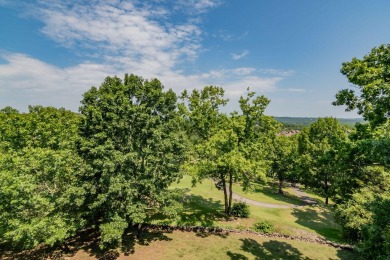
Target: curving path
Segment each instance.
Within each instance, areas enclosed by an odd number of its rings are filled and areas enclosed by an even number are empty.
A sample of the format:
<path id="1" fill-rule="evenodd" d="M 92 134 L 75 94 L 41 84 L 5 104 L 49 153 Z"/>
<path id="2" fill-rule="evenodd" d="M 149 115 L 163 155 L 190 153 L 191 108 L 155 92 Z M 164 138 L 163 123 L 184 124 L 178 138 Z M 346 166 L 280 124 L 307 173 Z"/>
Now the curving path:
<path id="1" fill-rule="evenodd" d="M 266 203 L 249 199 L 242 196 L 238 194 L 233 192 L 233 196 L 232 194 L 233 199 L 240 201 L 247 202 L 245 203 L 261 207 L 270 208 L 277 208 L 281 209 L 294 208 L 301 207 L 306 205 L 310 205 L 317 204 L 317 201 L 312 198 L 306 193 L 297 188 L 292 188 L 293 191 L 296 196 L 300 198 L 305 205 L 300 206 L 289 204 L 290 205 L 285 205 Z"/>
<path id="2" fill-rule="evenodd" d="M 236 200 L 245 202 L 245 203 L 261 207 L 270 208 L 293 208 L 297 206 L 291 205 L 287 205 L 273 204 L 261 202 L 253 200 L 243 197 L 242 196 L 238 194 L 233 192 L 232 197 Z"/>
<path id="3" fill-rule="evenodd" d="M 311 197 L 307 193 L 302 191 L 298 188 L 294 187 L 292 187 L 293 192 L 295 196 L 299 197 L 306 205 L 313 205 L 318 203 L 318 201 Z"/>

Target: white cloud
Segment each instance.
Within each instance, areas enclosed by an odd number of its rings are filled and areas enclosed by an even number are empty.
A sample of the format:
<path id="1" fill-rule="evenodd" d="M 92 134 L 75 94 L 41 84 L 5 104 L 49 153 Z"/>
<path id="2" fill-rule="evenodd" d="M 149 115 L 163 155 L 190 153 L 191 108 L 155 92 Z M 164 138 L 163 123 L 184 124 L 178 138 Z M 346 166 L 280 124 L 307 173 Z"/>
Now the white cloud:
<path id="1" fill-rule="evenodd" d="M 233 73 L 237 75 L 246 75 L 251 74 L 257 70 L 255 68 L 247 67 L 242 67 L 240 68 L 236 68 L 231 70 L 232 72 Z"/>
<path id="2" fill-rule="evenodd" d="M 249 54 L 249 51 L 247 50 L 245 50 L 241 53 L 237 53 L 239 54 L 232 53 L 231 55 L 233 60 L 238 60 L 243 58 Z"/>
<path id="3" fill-rule="evenodd" d="M 239 97 L 248 87 L 257 92 L 262 93 L 277 90 L 277 84 L 285 76 L 291 75 L 295 71 L 269 70 L 260 70 L 250 67 L 242 67 L 226 69 L 216 69 L 202 73 L 185 75 L 179 68 L 182 63 L 196 58 L 201 48 L 201 38 L 202 32 L 196 21 L 197 16 L 192 14 L 188 21 L 178 24 L 168 22 L 170 10 L 158 4 L 169 0 L 153 0 L 146 3 L 139 1 L 124 1 L 116 0 L 110 1 L 96 0 L 87 6 L 81 1 L 67 2 L 58 0 L 42 1 L 36 6 L 30 6 L 36 18 L 44 23 L 42 31 L 46 36 L 86 59 L 83 63 L 63 68 L 58 67 L 24 54 L 17 53 L 0 55 L 7 62 L 0 65 L 0 104 L 14 106 L 19 109 L 25 109 L 26 104 L 39 104 L 47 106 L 65 107 L 72 110 L 77 111 L 83 93 L 93 86 L 99 86 L 106 76 L 117 75 L 121 78 L 126 71 L 147 78 L 158 78 L 167 88 L 171 88 L 178 93 L 185 89 L 201 88 L 207 85 L 218 85 L 224 88 L 228 97 L 234 99 Z M 188 1 L 178 2 L 179 8 L 190 7 L 200 14 L 220 4 L 220 2 L 208 0 Z M 249 51 L 245 50 L 241 53 L 232 55 L 232 59 L 240 59 L 248 55 Z M 270 74 L 264 77 L 257 74 Z"/>
<path id="4" fill-rule="evenodd" d="M 229 83 L 227 83 L 223 86 L 225 90 L 225 92 L 227 96 L 232 98 L 236 98 L 242 95 L 246 92 L 247 88 L 249 87 L 251 91 L 254 91 L 259 94 L 267 92 L 274 91 L 277 89 L 276 86 L 279 81 L 283 79 L 281 78 L 264 78 L 253 76 L 249 76 L 237 81 Z"/>
<path id="5" fill-rule="evenodd" d="M 296 73 L 295 70 L 290 69 L 288 70 L 272 69 L 261 69 L 257 71 L 263 74 L 275 75 L 282 76 L 291 76 L 295 74 Z"/>
<path id="6" fill-rule="evenodd" d="M 89 89 L 92 85 L 99 86 L 107 75 L 114 75 L 113 70 L 106 65 L 99 64 L 85 63 L 71 67 L 62 69 L 22 54 L 8 54 L 1 57 L 8 62 L 0 65 L 0 79 L 1 93 L 0 104 L 3 106 L 10 105 L 22 110 L 26 109 L 27 105 L 34 105 L 38 104 L 46 106 L 65 107 L 77 111 L 82 94 Z M 21 99 L 23 104 L 20 104 Z"/>
<path id="7" fill-rule="evenodd" d="M 301 92 L 302 93 L 307 91 L 305 89 L 297 88 L 288 88 L 287 91 L 292 92 Z"/>
<path id="8" fill-rule="evenodd" d="M 174 2 L 176 10 L 177 9 L 181 9 L 187 13 L 192 14 L 201 14 L 207 12 L 209 9 L 214 8 L 222 4 L 222 1 L 218 0 L 177 0 Z"/>
<path id="9" fill-rule="evenodd" d="M 89 6 L 76 2 L 72 5 L 59 1 L 44 1 L 35 12 L 35 16 L 44 22 L 43 33 L 52 39 L 69 48 L 82 49 L 87 53 L 106 59 L 106 62 L 123 62 L 115 65 L 122 68 L 139 66 L 152 69 L 157 74 L 163 71 L 173 69 L 184 58 L 192 59 L 196 58 L 199 50 L 201 31 L 196 24 L 188 22 L 180 24 L 170 24 L 159 17 L 168 11 L 159 6 L 140 7 L 131 2 L 121 2 L 95 1 Z M 212 6 L 211 2 L 200 1 L 193 4 L 201 6 L 205 9 Z"/>
<path id="10" fill-rule="evenodd" d="M 78 109 L 82 95 L 86 91 L 92 86 L 99 86 L 103 81 L 106 76 L 112 76 L 117 75 L 121 78 L 126 71 L 119 71 L 112 65 L 92 63 L 84 63 L 74 66 L 63 68 L 57 67 L 23 54 L 9 54 L 1 56 L 7 63 L 0 65 L 0 82 L 2 97 L 0 99 L 2 106 L 10 105 L 22 110 L 26 108 L 27 104 L 38 104 L 46 106 L 65 107 L 74 111 Z M 179 93 L 185 89 L 201 88 L 207 85 L 216 85 L 221 86 L 225 89 L 227 98 L 237 98 L 245 92 L 248 86 L 254 91 L 262 93 L 276 90 L 276 85 L 282 78 L 277 77 L 273 78 L 264 78 L 246 75 L 238 77 L 232 72 L 254 71 L 250 68 L 235 68 L 228 70 L 215 70 L 200 74 L 190 75 L 186 75 L 173 71 L 165 71 L 156 77 L 168 88 L 172 88 L 175 92 Z M 23 107 L 16 105 L 19 98 L 28 103 Z M 140 71 L 139 75 L 149 78 L 157 75 L 146 75 Z"/>

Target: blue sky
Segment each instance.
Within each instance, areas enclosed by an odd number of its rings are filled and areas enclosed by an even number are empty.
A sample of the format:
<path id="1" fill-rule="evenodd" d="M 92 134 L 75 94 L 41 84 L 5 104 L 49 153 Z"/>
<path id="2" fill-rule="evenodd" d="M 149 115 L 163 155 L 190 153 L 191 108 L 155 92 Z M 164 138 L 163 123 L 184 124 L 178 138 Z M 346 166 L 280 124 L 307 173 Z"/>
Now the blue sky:
<path id="1" fill-rule="evenodd" d="M 344 108 L 330 105 L 337 91 L 351 86 L 340 72 L 341 64 L 355 57 L 361 58 L 374 47 L 384 43 L 390 43 L 390 3 L 386 0 L 367 1 L 359 0 L 295 0 L 199 0 L 101 1 L 97 0 L 85 1 L 22 1 L 0 0 L 0 107 L 11 106 L 26 111 L 28 105 L 60 106 L 77 112 L 83 93 L 93 85 L 98 87 L 107 75 L 123 77 L 124 73 L 133 73 L 144 77 L 160 79 L 166 88 L 172 88 L 178 93 L 185 89 L 201 88 L 207 85 L 221 85 L 226 91 L 226 96 L 231 100 L 225 111 L 238 110 L 237 99 L 249 88 L 272 100 L 265 113 L 272 116 L 357 117 L 355 112 L 344 113 Z"/>

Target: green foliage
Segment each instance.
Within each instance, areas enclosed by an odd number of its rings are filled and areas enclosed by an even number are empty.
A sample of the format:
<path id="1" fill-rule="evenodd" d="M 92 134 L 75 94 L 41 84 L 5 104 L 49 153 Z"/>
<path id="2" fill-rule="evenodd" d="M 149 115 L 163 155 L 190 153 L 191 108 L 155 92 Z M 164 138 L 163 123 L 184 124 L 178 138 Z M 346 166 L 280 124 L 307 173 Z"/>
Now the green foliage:
<path id="1" fill-rule="evenodd" d="M 390 96 L 390 45 L 386 44 L 372 49 L 370 53 L 365 56 L 361 59 L 354 58 L 349 62 L 342 63 L 341 73 L 347 77 L 349 81 L 359 89 L 360 93 L 355 93 L 355 90 L 348 89 L 344 89 L 338 92 L 336 96 L 336 100 L 332 105 L 347 105 L 346 111 L 351 111 L 357 109 L 358 113 L 360 114 L 374 126 L 384 123 L 390 116 L 389 102 Z"/>
<path id="2" fill-rule="evenodd" d="M 80 110 L 83 117 L 80 127 L 81 140 L 78 146 L 79 152 L 92 170 L 82 178 L 90 185 L 87 190 L 88 196 L 86 205 L 90 211 L 89 218 L 95 220 L 104 234 L 104 244 L 116 243 L 122 230 L 114 232 L 113 226 L 122 226 L 122 219 L 131 224 L 141 223 L 151 214 L 161 211 L 166 207 L 173 209 L 178 207 L 171 207 L 173 202 L 168 189 L 171 183 L 176 181 L 181 177 L 180 168 L 185 156 L 186 142 L 185 135 L 181 130 L 181 122 L 176 104 L 177 98 L 172 90 L 164 91 L 161 83 L 156 79 L 148 81 L 134 75 L 125 75 L 123 81 L 117 77 L 107 77 L 99 89 L 94 87 L 85 93 Z M 121 221 L 114 220 L 112 216 L 117 216 Z"/>
<path id="3" fill-rule="evenodd" d="M 123 234 L 128 225 L 127 221 L 117 215 L 114 215 L 114 216 L 110 221 L 100 225 L 101 238 L 100 247 L 103 249 L 109 247 L 115 247 L 113 248 L 120 246 L 122 239 Z"/>
<path id="4" fill-rule="evenodd" d="M 195 133 L 199 138 L 193 140 L 195 149 L 191 159 L 188 163 L 186 169 L 194 174 L 194 182 L 206 178 L 212 178 L 215 182 L 217 187 L 224 192 L 225 213 L 230 215 L 232 203 L 232 191 L 233 181 L 242 180 L 247 189 L 253 179 L 264 179 L 267 165 L 266 159 L 269 149 L 272 145 L 272 139 L 280 128 L 280 125 L 272 118 L 263 115 L 265 109 L 269 102 L 269 100 L 263 96 L 254 97 L 255 93 L 250 91 L 246 97 L 241 97 L 239 102 L 242 113 L 234 112 L 229 117 L 219 112 L 219 107 L 227 102 L 223 98 L 223 92 L 220 88 L 212 87 L 207 87 L 200 92 L 196 91 L 189 97 L 186 92 L 182 95 L 187 101 L 188 107 L 183 111 L 187 111 L 188 129 L 189 134 Z"/>
<path id="5" fill-rule="evenodd" d="M 181 113 L 185 119 L 185 124 L 188 134 L 194 143 L 198 143 L 206 140 L 218 130 L 223 123 L 224 115 L 220 113 L 219 109 L 227 104 L 228 99 L 224 99 L 224 92 L 223 88 L 214 86 L 205 86 L 201 91 L 194 89 L 190 95 L 185 89 L 180 97 L 184 102 L 178 105 Z"/>
<path id="6" fill-rule="evenodd" d="M 85 225 L 81 208 L 84 202 L 85 192 L 80 177 L 86 170 L 84 163 L 74 150 L 77 131 L 78 115 L 64 109 L 46 108 L 39 107 L 30 107 L 30 112 L 26 114 L 20 114 L 15 111 L 8 113 L 0 113 L 0 239 L 14 247 L 21 248 L 32 248 L 43 242 L 49 245 L 62 242 Z"/>
<path id="7" fill-rule="evenodd" d="M 238 202 L 234 203 L 231 210 L 231 214 L 236 217 L 244 218 L 248 218 L 250 214 L 250 207 L 244 202 Z"/>
<path id="8" fill-rule="evenodd" d="M 298 156 L 297 140 L 294 136 L 290 137 L 287 137 L 283 135 L 280 135 L 273 139 L 273 147 L 272 152 L 270 158 L 271 162 L 271 166 L 269 170 L 269 176 L 276 178 L 279 182 L 279 193 L 284 194 L 282 189 L 284 180 L 288 180 L 292 182 L 297 182 L 299 177 L 298 177 L 296 164 Z"/>
<path id="9" fill-rule="evenodd" d="M 55 150 L 69 149 L 73 149 L 77 138 L 78 126 L 80 118 L 77 114 L 62 108 L 58 109 L 51 107 L 33 106 L 29 106 L 29 113 L 25 114 L 20 114 L 15 112 L 11 113 L 0 113 L 0 142 L 5 146 L 11 149 L 19 150 L 25 147 L 34 147 L 47 148 Z"/>
<path id="10" fill-rule="evenodd" d="M 380 166 L 366 167 L 365 172 L 371 172 L 372 176 L 377 176 L 373 182 L 365 184 L 366 186 L 356 191 L 347 202 L 338 206 L 336 210 L 336 218 L 343 228 L 344 234 L 352 241 L 357 243 L 359 253 L 366 259 L 385 259 L 390 256 L 389 239 L 389 235 L 390 219 L 388 215 L 390 208 L 390 174 Z"/>
<path id="11" fill-rule="evenodd" d="M 347 141 L 347 133 L 346 128 L 341 126 L 337 119 L 333 118 L 319 118 L 317 122 L 312 124 L 309 128 L 304 129 L 298 136 L 298 150 L 300 154 L 299 164 L 299 168 L 301 180 L 304 184 L 315 189 L 316 189 L 324 195 L 327 203 L 329 197 L 334 195 L 334 189 L 337 187 L 332 184 L 335 182 L 340 171 L 340 159 L 344 154 L 340 152 Z"/>
<path id="12" fill-rule="evenodd" d="M 253 229 L 257 232 L 268 234 L 272 234 L 274 231 L 274 225 L 270 222 L 266 220 L 262 220 L 254 224 Z"/>
<path id="13" fill-rule="evenodd" d="M 308 117 L 275 117 L 275 120 L 283 124 L 283 129 L 284 131 L 295 130 L 302 130 L 318 120 L 318 118 Z M 356 123 L 362 123 L 365 121 L 361 118 L 337 118 L 341 125 L 347 126 L 351 128 L 353 128 Z"/>

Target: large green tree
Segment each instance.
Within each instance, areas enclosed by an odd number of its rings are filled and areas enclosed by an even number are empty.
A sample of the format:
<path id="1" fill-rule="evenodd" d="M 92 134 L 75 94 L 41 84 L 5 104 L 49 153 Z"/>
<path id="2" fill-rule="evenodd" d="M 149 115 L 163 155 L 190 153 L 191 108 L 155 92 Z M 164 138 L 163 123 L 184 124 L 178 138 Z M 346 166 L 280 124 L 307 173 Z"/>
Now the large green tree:
<path id="1" fill-rule="evenodd" d="M 181 113 L 184 118 L 184 123 L 187 132 L 194 145 L 205 141 L 218 131 L 221 125 L 225 123 L 226 115 L 220 112 L 220 109 L 227 104 L 228 100 L 224 98 L 224 92 L 223 88 L 215 86 L 207 86 L 200 90 L 194 89 L 190 93 L 186 90 L 182 92 L 181 98 L 182 102 L 179 106 Z"/>
<path id="2" fill-rule="evenodd" d="M 351 111 L 356 109 L 360 114 L 374 126 L 378 125 L 386 121 L 390 116 L 390 45 L 386 44 L 372 49 L 370 53 L 363 57 L 363 59 L 354 58 L 349 62 L 342 63 L 341 73 L 347 77 L 350 83 L 354 84 L 357 88 L 358 92 L 351 89 L 344 89 L 338 92 L 336 96 L 336 101 L 332 103 L 335 105 L 347 105 L 346 111 Z"/>
<path id="3" fill-rule="evenodd" d="M 390 173 L 382 166 L 367 166 L 362 169 L 374 178 L 368 181 L 359 189 L 355 189 L 350 199 L 336 208 L 336 219 L 342 225 L 345 237 L 358 244 L 358 252 L 366 259 L 388 259 L 390 256 L 390 219 L 388 213 L 390 209 Z"/>
<path id="4" fill-rule="evenodd" d="M 269 174 L 273 177 L 278 180 L 278 192 L 283 195 L 283 186 L 284 182 L 288 180 L 292 181 L 296 181 L 296 168 L 295 166 L 298 158 L 298 154 L 297 143 L 295 136 L 288 137 L 283 135 L 280 135 L 273 139 L 273 147 L 271 155 L 271 165 L 269 169 Z"/>
<path id="5" fill-rule="evenodd" d="M 84 202 L 84 194 L 83 183 L 79 180 L 86 169 L 82 159 L 77 156 L 75 145 L 78 123 L 80 118 L 77 114 L 67 110 L 48 107 L 35 106 L 29 108 L 29 112 L 22 114 L 11 108 L 2 109 L 0 114 L 0 240 L 14 247 L 21 248 L 30 248 L 36 246 L 40 243 L 45 243 L 51 245 L 62 242 L 67 238 L 75 234 L 80 228 L 84 227 L 83 213 L 81 207 Z"/>
<path id="6" fill-rule="evenodd" d="M 272 118 L 264 115 L 264 111 L 270 100 L 262 96 L 255 97 L 255 92 L 249 92 L 247 96 L 240 98 L 240 103 L 241 113 L 235 112 L 229 115 L 226 115 L 219 112 L 219 106 L 225 104 L 221 89 L 207 87 L 199 93 L 208 93 L 212 90 L 213 95 L 191 95 L 196 100 L 201 99 L 202 101 L 193 102 L 191 99 L 187 102 L 193 107 L 188 108 L 191 111 L 199 111 L 198 105 L 194 106 L 190 104 L 202 104 L 202 109 L 204 117 L 199 117 L 206 122 L 199 123 L 198 113 L 190 113 L 188 117 L 193 133 L 204 133 L 202 141 L 195 143 L 195 152 L 190 162 L 188 168 L 194 172 L 194 180 L 198 181 L 206 178 L 210 178 L 214 180 L 217 187 L 221 189 L 224 193 L 225 214 L 230 214 L 232 202 L 233 188 L 234 181 L 242 181 L 245 188 L 249 188 L 252 180 L 259 179 L 264 179 L 268 164 L 267 157 L 270 146 L 272 142 L 271 138 L 276 136 L 276 131 L 280 125 Z M 205 132 L 204 125 L 210 126 Z"/>
<path id="7" fill-rule="evenodd" d="M 234 180 L 242 179 L 244 174 L 253 170 L 251 161 L 247 160 L 239 148 L 237 134 L 232 130 L 224 130 L 222 129 L 212 136 L 204 143 L 197 146 L 197 151 L 199 155 L 196 164 L 193 166 L 197 172 L 195 177 L 199 180 L 206 178 L 210 178 L 214 180 L 216 184 L 216 186 L 222 190 L 224 194 L 224 210 L 226 214 L 230 214 L 232 205 L 233 185 Z"/>
<path id="8" fill-rule="evenodd" d="M 316 189 L 324 195 L 326 204 L 328 204 L 329 197 L 334 194 L 335 185 L 334 184 L 340 171 L 340 158 L 341 154 L 338 152 L 347 140 L 347 129 L 341 125 L 336 118 L 319 118 L 318 121 L 303 130 L 298 137 L 298 150 L 301 156 L 300 163 L 301 181 L 306 185 Z"/>
<path id="9" fill-rule="evenodd" d="M 137 76 L 125 74 L 124 81 L 117 77 L 107 77 L 99 88 L 93 87 L 84 94 L 80 111 L 83 117 L 80 127 L 81 141 L 79 145 L 79 153 L 93 170 L 84 176 L 84 181 L 91 184 L 88 190 L 87 203 L 90 213 L 90 219 L 99 226 L 101 233 L 101 245 L 114 245 L 120 242 L 125 229 L 130 224 L 143 223 L 148 216 L 156 212 L 174 213 L 175 203 L 172 199 L 172 194 L 168 189 L 171 183 L 178 180 L 181 176 L 179 169 L 184 159 L 186 146 L 185 135 L 180 129 L 182 125 L 178 114 L 176 94 L 172 90 L 164 91 L 163 85 L 157 79 L 145 80 Z"/>

